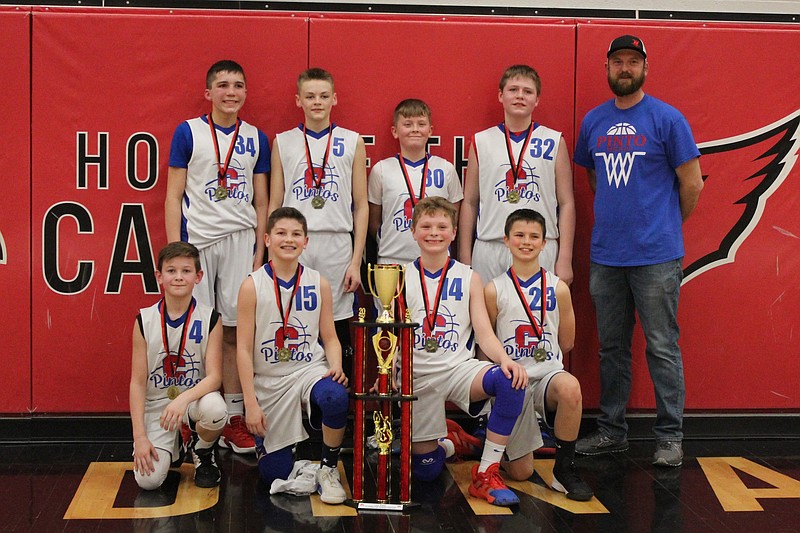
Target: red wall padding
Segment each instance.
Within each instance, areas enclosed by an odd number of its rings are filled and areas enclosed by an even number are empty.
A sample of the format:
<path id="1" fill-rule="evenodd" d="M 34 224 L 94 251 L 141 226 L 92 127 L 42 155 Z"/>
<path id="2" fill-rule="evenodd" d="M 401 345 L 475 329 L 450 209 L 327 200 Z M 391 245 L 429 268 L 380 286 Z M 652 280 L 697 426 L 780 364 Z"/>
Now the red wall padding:
<path id="1" fill-rule="evenodd" d="M 419 97 L 433 108 L 434 133 L 441 142 L 431 150 L 462 166 L 471 134 L 503 119 L 496 86 L 505 66 L 523 62 L 535 66 L 543 78 L 542 97 L 534 119 L 562 131 L 571 148 L 584 113 L 610 96 L 603 65 L 609 40 L 630 31 L 645 39 L 651 61 L 646 91 L 678 107 L 689 118 L 697 141 L 710 153 L 700 161 L 708 180 L 696 212 L 685 225 L 688 264 L 704 264 L 684 286 L 680 314 L 687 381 L 687 409 L 799 409 L 800 400 L 794 391 L 800 373 L 794 341 L 799 320 L 800 222 L 796 214 L 800 197 L 790 116 L 800 109 L 799 65 L 785 59 L 785 51 L 800 49 L 800 32 L 795 27 L 644 23 L 638 25 L 550 20 L 420 17 L 298 16 L 218 12 L 48 9 L 31 13 L 0 10 L 0 39 L 12 62 L 15 105 L 8 106 L 6 119 L 19 134 L 1 156 L 26 195 L 0 208 L 0 229 L 8 250 L 8 264 L 0 264 L 0 282 L 11 320 L 2 321 L 4 360 L 9 362 L 12 378 L 0 392 L 0 412 L 127 412 L 131 327 L 137 309 L 158 299 L 151 275 L 141 273 L 164 243 L 163 208 L 170 137 L 179 121 L 208 111 L 203 95 L 205 69 L 218 58 L 239 60 L 247 72 L 248 98 L 242 116 L 273 136 L 303 120 L 294 102 L 296 74 L 308 66 L 322 66 L 334 74 L 339 103 L 333 113 L 334 121 L 375 139 L 366 152 L 372 162 L 396 153 L 397 147 L 390 134 L 392 108 L 403 98 Z M 578 214 L 573 292 L 578 322 L 577 343 L 567 365 L 582 381 L 585 408 L 597 406 L 597 346 L 593 312 L 588 293 L 588 248 L 593 202 L 582 168 L 575 171 Z M 643 356 L 643 341 L 637 332 L 632 408 L 652 408 L 653 396 Z M 774 147 L 790 146 L 783 165 L 769 165 Z M 108 155 L 103 173 L 91 160 L 105 143 Z M 732 259 L 709 260 L 721 243 L 734 251 Z"/>

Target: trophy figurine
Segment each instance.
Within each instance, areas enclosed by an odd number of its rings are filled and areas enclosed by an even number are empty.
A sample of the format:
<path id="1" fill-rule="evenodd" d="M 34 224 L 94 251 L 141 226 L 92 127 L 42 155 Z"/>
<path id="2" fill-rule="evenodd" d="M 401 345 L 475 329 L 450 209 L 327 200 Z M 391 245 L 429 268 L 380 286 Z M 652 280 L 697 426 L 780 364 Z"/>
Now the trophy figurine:
<path id="1" fill-rule="evenodd" d="M 368 270 L 367 275 L 369 292 L 380 301 L 383 308 L 383 310 L 375 322 L 382 323 L 390 323 L 394 322 L 392 307 L 393 300 L 399 296 L 402 291 L 405 277 L 405 267 L 397 264 L 378 264 L 374 265 L 368 264 Z"/>

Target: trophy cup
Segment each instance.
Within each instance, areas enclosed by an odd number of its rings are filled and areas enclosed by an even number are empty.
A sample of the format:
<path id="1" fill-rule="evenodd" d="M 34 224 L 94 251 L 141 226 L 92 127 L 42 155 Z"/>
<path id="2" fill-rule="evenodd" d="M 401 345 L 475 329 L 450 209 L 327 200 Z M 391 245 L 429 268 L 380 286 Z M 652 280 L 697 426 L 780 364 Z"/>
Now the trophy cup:
<path id="1" fill-rule="evenodd" d="M 392 302 L 402 292 L 405 274 L 405 267 L 397 264 L 378 264 L 374 265 L 368 264 L 367 278 L 369 289 L 369 293 L 378 299 L 381 303 L 383 310 L 376 321 L 380 323 L 392 323 L 394 320 L 392 309 Z"/>

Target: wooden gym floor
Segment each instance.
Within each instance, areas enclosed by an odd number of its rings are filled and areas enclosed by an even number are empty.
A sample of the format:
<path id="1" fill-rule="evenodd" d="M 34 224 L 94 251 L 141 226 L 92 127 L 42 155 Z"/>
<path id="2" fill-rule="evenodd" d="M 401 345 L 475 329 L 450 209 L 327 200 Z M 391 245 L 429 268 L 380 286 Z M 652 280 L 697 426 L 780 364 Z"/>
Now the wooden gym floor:
<path id="1" fill-rule="evenodd" d="M 162 491 L 154 493 L 139 492 L 131 473 L 131 444 L 0 444 L 0 530 L 47 532 L 61 531 L 256 532 L 504 532 L 598 531 L 609 532 L 791 532 L 800 531 L 800 441 L 793 439 L 769 440 L 686 440 L 684 467 L 673 469 L 651 467 L 652 441 L 633 441 L 628 452 L 602 457 L 578 459 L 578 467 L 595 491 L 596 498 L 586 503 L 572 502 L 542 485 L 551 473 L 552 458 L 537 459 L 537 472 L 530 481 L 512 485 L 521 498 L 520 505 L 510 509 L 495 508 L 475 501 L 466 494 L 471 462 L 453 463 L 434 484 L 412 484 L 412 498 L 418 506 L 408 514 L 357 512 L 346 506 L 326 506 L 315 497 L 271 496 L 259 480 L 254 458 L 219 450 L 218 461 L 224 473 L 221 487 L 199 490 L 193 484 L 191 463 L 170 474 Z M 375 457 L 367 457 L 368 492 L 374 484 Z M 343 454 L 342 471 L 351 472 L 352 454 Z M 301 446 L 297 453 L 312 458 L 311 446 Z"/>

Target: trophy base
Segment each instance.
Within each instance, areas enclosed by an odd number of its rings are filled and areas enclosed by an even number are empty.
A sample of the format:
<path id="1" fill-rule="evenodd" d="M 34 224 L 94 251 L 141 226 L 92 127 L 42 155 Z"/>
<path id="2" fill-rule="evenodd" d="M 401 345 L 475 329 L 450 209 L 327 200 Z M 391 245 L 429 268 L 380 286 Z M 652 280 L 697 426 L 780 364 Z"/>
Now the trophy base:
<path id="1" fill-rule="evenodd" d="M 344 504 L 356 509 L 359 513 L 363 512 L 370 513 L 406 513 L 419 506 L 420 504 L 414 502 L 398 503 L 362 502 L 358 502 L 351 500 L 346 500 Z"/>

